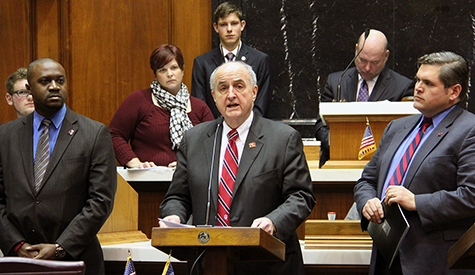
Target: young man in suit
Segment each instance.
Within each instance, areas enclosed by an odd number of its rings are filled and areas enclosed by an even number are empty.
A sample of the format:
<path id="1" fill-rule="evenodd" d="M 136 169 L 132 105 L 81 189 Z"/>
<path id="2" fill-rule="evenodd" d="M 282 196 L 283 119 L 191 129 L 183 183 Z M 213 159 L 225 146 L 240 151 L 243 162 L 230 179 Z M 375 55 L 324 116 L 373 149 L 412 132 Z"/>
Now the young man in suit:
<path id="1" fill-rule="evenodd" d="M 192 79 L 191 95 L 201 99 L 207 104 L 216 119 L 220 114 L 212 97 L 210 86 L 210 75 L 218 66 L 226 62 L 233 61 L 242 61 L 250 65 L 257 75 L 257 84 L 259 91 L 255 101 L 254 108 L 256 114 L 266 117 L 272 92 L 271 75 L 268 55 L 251 47 L 241 42 L 241 34 L 244 29 L 246 24 L 241 9 L 234 4 L 229 2 L 224 2 L 218 6 L 214 14 L 214 30 L 219 35 L 220 43 L 219 47 L 215 48 L 210 51 L 195 58 L 193 66 Z"/>
<path id="2" fill-rule="evenodd" d="M 236 267 L 236 274 L 304 274 L 304 269 L 300 245 L 295 230 L 309 215 L 315 203 L 310 175 L 304 153 L 302 141 L 299 133 L 289 126 L 260 117 L 253 112 L 253 103 L 258 93 L 255 74 L 250 66 L 242 62 L 230 62 L 220 66 L 211 74 L 212 93 L 222 117 L 215 120 L 198 125 L 186 132 L 177 155 L 177 167 L 167 194 L 160 208 L 160 213 L 167 220 L 185 224 L 192 213 L 194 225 L 248 226 L 261 228 L 270 234 L 274 234 L 286 244 L 285 262 L 269 263 L 239 263 Z M 236 141 L 228 143 L 228 133 L 237 133 Z M 208 186 L 211 182 L 210 206 L 208 209 Z M 227 156 L 234 156 L 232 162 Z M 235 180 L 228 181 L 228 175 Z M 159 226 L 167 226 L 163 222 Z M 235 151 L 231 154 L 233 146 Z"/>
<path id="3" fill-rule="evenodd" d="M 5 96 L 8 105 L 13 106 L 17 114 L 17 117 L 25 116 L 29 114 L 34 111 L 34 104 L 33 99 L 30 93 L 26 88 L 27 80 L 27 68 L 20 68 L 13 73 L 7 78 L 6 83 L 7 92 Z"/>
<path id="4" fill-rule="evenodd" d="M 0 248 L 4 254 L 39 259 L 72 260 L 84 261 L 86 265 L 86 273 L 91 275 L 104 274 L 104 266 L 102 250 L 96 235 L 112 210 L 116 187 L 116 163 L 110 135 L 108 128 L 102 124 L 75 113 L 65 106 L 68 93 L 66 75 L 63 67 L 57 62 L 47 58 L 34 61 L 29 65 L 27 74 L 28 80 L 27 89 L 31 92 L 35 105 L 35 111 L 29 115 L 15 120 L 0 126 L 1 141 L 0 146 Z"/>
<path id="5" fill-rule="evenodd" d="M 333 73 L 328 76 L 323 92 L 320 97 L 320 102 L 331 102 L 337 100 L 337 96 L 338 84 L 341 84 L 341 101 L 352 102 L 352 101 L 400 101 L 404 97 L 413 95 L 414 84 L 413 81 L 385 67 L 387 61 L 390 53 L 387 47 L 388 42 L 383 32 L 374 29 L 370 29 L 367 39 L 364 38 L 364 33 L 360 36 L 358 41 L 355 46 L 355 56 L 361 50 L 358 56 L 355 60 L 355 67 L 349 69 L 343 76 L 340 81 L 343 71 Z M 321 147 L 320 168 L 330 158 L 329 153 L 329 129 L 319 117 L 316 123 L 316 136 L 317 140 L 321 141 Z M 366 96 L 361 95 L 359 100 L 358 99 L 362 87 L 366 87 Z"/>
<path id="6" fill-rule="evenodd" d="M 392 267 L 388 270 L 388 261 L 383 259 L 377 247 L 373 246 L 370 274 L 473 274 L 473 271 L 463 271 L 449 270 L 447 253 L 449 249 L 475 221 L 475 171 L 472 166 L 475 161 L 475 115 L 465 110 L 463 104 L 467 96 L 469 77 L 469 68 L 465 58 L 450 52 L 438 52 L 422 56 L 418 61 L 419 67 L 416 77 L 414 105 L 422 114 L 402 118 L 390 122 L 384 132 L 378 149 L 364 170 L 354 190 L 358 210 L 362 217 L 361 221 L 362 229 L 366 230 L 369 222 L 380 223 L 384 217 L 382 203 L 392 204 L 396 203 L 400 205 L 410 225 L 410 229 L 402 243 Z"/>

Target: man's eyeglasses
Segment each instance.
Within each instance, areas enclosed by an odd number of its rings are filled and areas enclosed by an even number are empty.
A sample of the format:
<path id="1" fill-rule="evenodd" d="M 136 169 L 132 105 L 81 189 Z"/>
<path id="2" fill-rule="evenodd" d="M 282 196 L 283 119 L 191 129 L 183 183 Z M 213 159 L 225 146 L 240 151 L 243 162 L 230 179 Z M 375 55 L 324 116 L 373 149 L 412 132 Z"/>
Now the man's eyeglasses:
<path id="1" fill-rule="evenodd" d="M 22 98 L 26 97 L 32 93 L 28 90 L 26 90 L 22 89 L 22 90 L 15 91 L 11 94 L 17 94 L 17 96 Z"/>

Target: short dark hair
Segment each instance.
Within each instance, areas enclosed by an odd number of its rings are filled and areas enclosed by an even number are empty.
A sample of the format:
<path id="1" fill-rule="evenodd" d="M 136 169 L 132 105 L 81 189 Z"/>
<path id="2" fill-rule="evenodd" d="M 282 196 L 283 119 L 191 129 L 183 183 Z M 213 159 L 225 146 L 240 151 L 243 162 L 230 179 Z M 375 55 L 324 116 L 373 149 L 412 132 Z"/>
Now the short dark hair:
<path id="1" fill-rule="evenodd" d="M 241 8 L 234 4 L 235 3 L 228 2 L 224 2 L 218 6 L 214 14 L 214 23 L 218 24 L 218 22 L 220 18 L 224 18 L 228 16 L 233 13 L 235 13 L 237 17 L 238 17 L 240 21 L 244 20 L 243 14 Z"/>
<path id="2" fill-rule="evenodd" d="M 448 88 L 456 84 L 460 84 L 462 88 L 459 97 L 460 101 L 463 101 L 467 98 L 469 82 L 469 71 L 470 71 L 467 60 L 459 55 L 452 52 L 446 51 L 438 52 L 427 54 L 419 58 L 417 63 L 419 68 L 423 64 L 430 65 L 437 65 L 441 66 L 439 72 L 439 78 L 443 83 L 445 88 Z"/>
<path id="3" fill-rule="evenodd" d="M 154 74 L 155 74 L 158 69 L 161 68 L 174 59 L 176 60 L 181 70 L 184 70 L 184 59 L 182 54 L 179 48 L 174 45 L 168 44 L 162 44 L 155 49 L 151 54 L 150 59 L 150 66 Z"/>
<path id="4" fill-rule="evenodd" d="M 20 68 L 9 76 L 6 81 L 5 83 L 7 90 L 7 92 L 11 95 L 13 94 L 14 90 L 14 84 L 18 81 L 23 79 L 27 79 L 27 69 L 22 67 L 23 68 Z"/>

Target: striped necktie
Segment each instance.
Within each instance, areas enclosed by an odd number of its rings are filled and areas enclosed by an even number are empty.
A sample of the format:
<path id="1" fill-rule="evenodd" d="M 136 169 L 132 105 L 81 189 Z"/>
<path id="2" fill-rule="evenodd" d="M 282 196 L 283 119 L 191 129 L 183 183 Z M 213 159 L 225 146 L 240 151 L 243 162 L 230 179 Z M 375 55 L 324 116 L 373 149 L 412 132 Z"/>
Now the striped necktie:
<path id="1" fill-rule="evenodd" d="M 403 178 L 409 164 L 426 130 L 432 123 L 432 119 L 426 117 L 422 123 L 420 129 L 411 143 L 408 147 L 398 165 L 395 171 L 390 180 L 389 185 L 401 185 L 402 178 Z"/>
<path id="2" fill-rule="evenodd" d="M 234 185 L 236 177 L 238 166 L 238 162 L 239 158 L 236 144 L 236 140 L 238 136 L 238 132 L 233 129 L 228 134 L 228 142 L 225 153 L 223 162 L 222 173 L 220 180 L 218 200 L 218 226 L 229 226 L 229 218 L 230 206 L 233 194 Z"/>
<path id="3" fill-rule="evenodd" d="M 35 190 L 37 194 L 42 184 L 43 178 L 49 162 L 49 127 L 52 122 L 50 119 L 46 118 L 42 120 L 42 125 L 44 125 L 43 129 L 40 134 L 38 142 L 35 160 L 34 167 L 34 176 Z"/>

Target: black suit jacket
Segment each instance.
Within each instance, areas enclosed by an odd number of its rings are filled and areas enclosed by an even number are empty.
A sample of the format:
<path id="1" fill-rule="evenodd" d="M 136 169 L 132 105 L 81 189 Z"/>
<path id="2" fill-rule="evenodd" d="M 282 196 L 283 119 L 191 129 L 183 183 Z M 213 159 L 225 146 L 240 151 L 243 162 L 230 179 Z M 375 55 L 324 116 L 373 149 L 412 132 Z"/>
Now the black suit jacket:
<path id="1" fill-rule="evenodd" d="M 261 264 L 259 269 L 255 265 L 239 264 L 238 274 L 303 274 L 303 265 L 300 245 L 295 231 L 310 213 L 315 203 L 310 176 L 302 145 L 300 134 L 292 128 L 282 123 L 272 121 L 255 115 L 245 145 L 237 172 L 232 202 L 230 208 L 230 226 L 250 226 L 255 218 L 268 217 L 277 228 L 277 237 L 286 243 L 286 261 L 282 263 Z M 201 225 L 206 223 L 209 178 L 212 177 L 210 220 L 210 224 L 216 225 L 220 145 L 223 119 L 219 118 L 215 121 L 199 124 L 186 132 L 177 155 L 177 167 L 167 194 L 160 208 L 161 215 L 166 216 L 174 214 L 179 216 L 182 222 L 186 222 L 193 213 L 193 224 Z"/>
<path id="2" fill-rule="evenodd" d="M 463 271 L 449 270 L 447 256 L 449 249 L 475 221 L 475 171 L 473 167 L 475 162 L 475 115 L 456 105 L 438 125 L 413 157 L 412 164 L 406 172 L 404 186 L 414 194 L 417 211 L 410 211 L 404 210 L 407 220 L 411 226 L 399 250 L 401 265 L 404 274 L 473 274 L 475 271 Z M 362 175 L 354 189 L 355 199 L 359 213 L 369 199 L 376 197 L 380 198 L 392 159 L 401 144 L 409 133 L 417 126 L 421 119 L 421 115 L 414 115 L 389 122 L 384 132 L 376 152 L 364 169 Z M 378 254 L 375 246 L 373 250 L 370 274 L 381 274 L 385 264 L 381 262 L 382 258 Z M 362 227 L 365 231 L 369 221 L 362 215 Z"/>
<path id="3" fill-rule="evenodd" d="M 257 97 L 254 103 L 254 112 L 264 117 L 267 115 L 270 99 L 272 92 L 271 73 L 269 60 L 269 56 L 262 52 L 252 48 L 242 43 L 242 45 L 237 57 L 236 56 L 236 61 L 242 61 L 250 65 L 256 74 L 257 80 L 258 92 Z M 203 100 L 208 106 L 216 119 L 220 114 L 211 95 L 210 81 L 210 77 L 212 73 L 217 67 L 225 62 L 224 58 L 219 47 L 214 49 L 195 58 L 193 66 L 192 77 L 191 95 Z"/>
<path id="4" fill-rule="evenodd" d="M 0 247 L 4 254 L 10 255 L 16 243 L 25 241 L 31 244 L 46 243 L 59 243 L 70 254 L 70 259 L 86 261 L 87 274 L 104 274 L 104 265 L 101 247 L 96 235 L 112 210 L 116 186 L 116 166 L 110 133 L 106 126 L 67 109 L 49 164 L 45 173 L 43 185 L 36 195 L 34 190 L 33 161 L 33 113 L 0 126 Z"/>
<path id="5" fill-rule="evenodd" d="M 390 69 L 384 68 L 380 74 L 371 94 L 368 101 L 382 101 L 386 100 L 393 101 L 400 101 L 407 96 L 413 96 L 414 90 L 414 81 L 397 73 Z M 341 84 L 341 100 L 345 100 L 348 102 L 352 102 L 356 101 L 358 87 L 358 73 L 355 67 L 348 69 L 346 74 L 342 77 Z M 329 130 L 320 117 L 317 117 L 315 138 L 321 141 L 321 150 L 322 148 L 320 163 L 321 166 L 329 157 Z M 343 71 L 333 73 L 328 76 L 324 90 L 320 97 L 320 102 L 332 102 L 334 99 L 337 100 L 337 88 L 339 79 Z"/>

